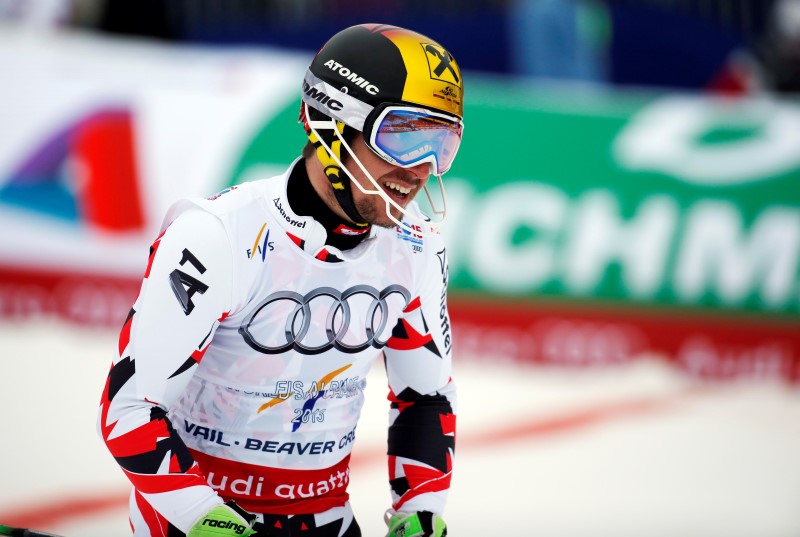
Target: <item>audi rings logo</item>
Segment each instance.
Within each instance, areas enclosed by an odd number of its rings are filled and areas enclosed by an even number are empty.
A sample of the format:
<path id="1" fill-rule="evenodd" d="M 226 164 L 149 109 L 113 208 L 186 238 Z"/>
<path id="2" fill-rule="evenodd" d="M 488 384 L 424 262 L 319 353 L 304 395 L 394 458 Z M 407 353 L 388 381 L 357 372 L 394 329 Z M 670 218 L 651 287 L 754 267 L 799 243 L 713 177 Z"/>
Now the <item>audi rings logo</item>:
<path id="1" fill-rule="evenodd" d="M 319 354 L 333 348 L 348 354 L 354 354 L 365 350 L 371 346 L 377 349 L 384 347 L 388 340 L 378 339 L 384 332 L 390 320 L 396 319 L 409 302 L 411 293 L 401 285 L 391 285 L 380 291 L 368 285 L 356 285 L 342 292 L 330 287 L 320 287 L 304 295 L 291 291 L 280 291 L 272 294 L 262 301 L 244 321 L 238 330 L 248 345 L 256 351 L 266 354 L 280 354 L 293 349 L 302 354 L 309 355 Z M 273 333 L 272 341 L 265 341 L 259 338 L 268 338 Z M 390 303 L 395 307 L 390 314 Z M 284 333 L 277 333 L 281 326 Z"/>

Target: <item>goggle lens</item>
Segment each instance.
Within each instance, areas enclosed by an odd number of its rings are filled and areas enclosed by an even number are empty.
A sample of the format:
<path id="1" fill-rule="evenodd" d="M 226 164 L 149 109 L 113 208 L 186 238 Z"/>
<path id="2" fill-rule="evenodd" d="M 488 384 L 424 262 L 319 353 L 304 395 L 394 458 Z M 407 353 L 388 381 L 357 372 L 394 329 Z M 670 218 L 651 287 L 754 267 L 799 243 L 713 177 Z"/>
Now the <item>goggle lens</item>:
<path id="1" fill-rule="evenodd" d="M 434 162 L 434 168 L 437 175 L 441 175 L 449 169 L 454 159 L 460 144 L 463 127 L 462 123 L 435 116 L 420 110 L 404 109 L 387 109 L 375 127 L 375 134 L 370 137 L 379 154 L 383 153 L 398 164 L 405 167 L 412 166 L 425 161 Z"/>

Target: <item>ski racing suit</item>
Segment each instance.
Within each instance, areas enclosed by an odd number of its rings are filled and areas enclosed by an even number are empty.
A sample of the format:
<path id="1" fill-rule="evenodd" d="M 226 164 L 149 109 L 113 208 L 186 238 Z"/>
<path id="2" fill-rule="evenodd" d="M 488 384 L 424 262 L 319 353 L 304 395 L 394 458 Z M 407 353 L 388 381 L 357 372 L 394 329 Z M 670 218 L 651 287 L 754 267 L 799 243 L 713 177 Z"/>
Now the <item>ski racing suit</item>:
<path id="1" fill-rule="evenodd" d="M 348 500 L 349 462 L 364 396 L 365 379 L 374 361 L 383 354 L 389 387 L 388 463 L 392 506 L 395 510 L 442 512 L 450 482 L 455 441 L 455 388 L 451 378 L 452 337 L 446 301 L 448 266 L 441 235 L 421 237 L 406 229 L 373 227 L 359 246 L 344 252 L 325 245 L 326 231 L 313 218 L 293 213 L 285 191 L 291 169 L 281 176 L 232 187 L 209 199 L 182 199 L 171 208 L 151 249 L 139 296 L 128 314 L 100 403 L 97 427 L 106 445 L 131 482 L 130 521 L 135 536 L 182 535 L 213 506 L 232 499 L 251 513 L 274 515 L 310 515 L 308 524 L 324 525 L 330 520 L 341 520 L 341 536 L 353 517 Z"/>

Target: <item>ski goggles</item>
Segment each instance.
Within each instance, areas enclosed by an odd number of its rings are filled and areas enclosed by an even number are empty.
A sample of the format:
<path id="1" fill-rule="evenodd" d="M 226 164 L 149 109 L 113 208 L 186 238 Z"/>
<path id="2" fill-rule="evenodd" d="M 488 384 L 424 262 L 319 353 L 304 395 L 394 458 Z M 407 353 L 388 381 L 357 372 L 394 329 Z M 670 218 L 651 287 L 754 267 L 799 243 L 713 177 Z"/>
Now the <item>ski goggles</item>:
<path id="1" fill-rule="evenodd" d="M 431 164 L 435 175 L 442 175 L 450 168 L 460 145 L 464 123 L 453 116 L 438 113 L 422 108 L 389 104 L 377 107 L 366 119 L 363 132 L 365 141 L 368 147 L 387 162 L 402 167 L 410 167 L 426 162 Z"/>

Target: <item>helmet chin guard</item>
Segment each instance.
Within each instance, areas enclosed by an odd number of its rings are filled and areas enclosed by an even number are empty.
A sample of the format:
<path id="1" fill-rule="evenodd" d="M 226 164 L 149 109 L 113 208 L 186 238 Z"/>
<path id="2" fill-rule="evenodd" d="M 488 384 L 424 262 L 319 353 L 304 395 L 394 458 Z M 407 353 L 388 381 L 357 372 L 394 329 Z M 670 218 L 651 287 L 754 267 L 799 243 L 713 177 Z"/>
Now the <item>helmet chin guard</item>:
<path id="1" fill-rule="evenodd" d="M 409 228 L 414 225 L 413 233 L 424 236 L 438 234 L 438 228 L 447 220 L 447 207 L 445 191 L 441 175 L 431 174 L 437 178 L 441 200 L 441 207 L 438 207 L 426 184 L 423 188 L 432 212 L 438 219 L 423 218 L 411 213 L 391 199 L 377 181 L 357 157 L 342 135 L 343 128 L 338 125 L 336 119 L 315 120 L 311 119 L 308 103 L 302 102 L 304 119 L 310 133 L 309 137 L 317 148 L 317 156 L 321 158 L 327 174 L 329 166 L 334 166 L 345 173 L 353 184 L 364 194 L 380 196 L 385 203 L 385 213 L 388 218 L 401 228 Z M 340 147 L 344 148 L 371 184 L 371 188 L 361 184 L 344 164 Z M 391 213 L 392 207 L 404 215 L 400 220 Z M 352 203 L 352 197 L 349 192 L 345 192 L 353 211 L 358 214 Z M 333 132 L 333 137 L 321 135 L 320 130 Z M 323 158 L 333 162 L 326 166 Z M 339 151 L 334 151 L 336 144 L 340 144 Z M 334 191 L 339 199 L 335 184 Z M 326 154 L 320 157 L 322 150 Z M 352 218 L 343 205 L 343 209 Z M 364 218 L 359 215 L 361 222 Z M 325 141 L 330 138 L 332 142 Z"/>
<path id="2" fill-rule="evenodd" d="M 323 134 L 318 131 L 311 130 L 309 123 L 311 114 L 315 112 L 322 117 L 326 117 L 316 110 L 308 109 L 302 104 L 300 118 L 304 125 L 309 141 L 313 144 L 317 158 L 322 163 L 324 172 L 332 187 L 333 192 L 338 203 L 349 219 L 359 228 L 365 229 L 370 225 L 359 213 L 355 206 L 349 182 L 349 174 L 342 178 L 342 169 L 340 165 L 341 157 L 341 140 L 347 126 L 344 122 L 331 120 L 333 124 L 332 132 Z"/>

